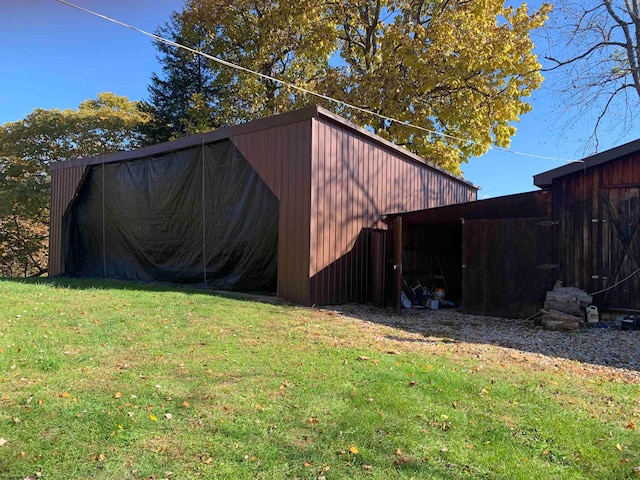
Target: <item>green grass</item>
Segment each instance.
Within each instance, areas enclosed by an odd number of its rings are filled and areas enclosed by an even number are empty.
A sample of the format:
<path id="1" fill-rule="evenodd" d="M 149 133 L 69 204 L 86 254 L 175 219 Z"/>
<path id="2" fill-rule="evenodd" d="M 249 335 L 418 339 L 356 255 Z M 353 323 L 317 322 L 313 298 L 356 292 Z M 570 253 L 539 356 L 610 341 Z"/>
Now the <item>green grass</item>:
<path id="1" fill-rule="evenodd" d="M 0 439 L 0 478 L 23 478 L 37 474 L 50 479 L 248 478 L 267 479 L 610 479 L 640 478 L 640 432 L 640 385 L 578 375 L 551 368 L 461 354 L 450 344 L 423 345 L 394 339 L 405 333 L 316 310 L 217 296 L 203 292 L 112 282 L 57 280 L 21 282 L 0 280 Z"/>

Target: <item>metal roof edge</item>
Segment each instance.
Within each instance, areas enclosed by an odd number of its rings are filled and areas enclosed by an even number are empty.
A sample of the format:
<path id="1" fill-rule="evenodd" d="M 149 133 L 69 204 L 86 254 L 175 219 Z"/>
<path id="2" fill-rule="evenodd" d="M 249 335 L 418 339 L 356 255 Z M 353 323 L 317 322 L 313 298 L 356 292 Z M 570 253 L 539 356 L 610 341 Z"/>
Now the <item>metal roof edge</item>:
<path id="1" fill-rule="evenodd" d="M 505 199 L 520 199 L 531 196 L 535 196 L 544 192 L 540 190 L 530 190 L 532 191 L 522 192 L 476 200 L 472 200 L 451 204 L 437 206 L 405 212 L 383 213 L 382 216 L 386 218 L 391 219 L 400 216 L 405 216 L 418 213 L 425 211 L 444 210 L 449 209 L 452 207 L 460 207 L 468 205 L 490 204 Z"/>
<path id="2" fill-rule="evenodd" d="M 453 173 L 426 159 L 371 132 L 332 112 L 325 108 L 318 105 L 317 110 L 318 117 L 323 117 L 344 127 L 352 130 L 400 154 L 409 158 L 413 161 L 426 166 L 432 169 L 451 177 L 459 182 L 476 190 L 480 190 L 480 186 L 473 183 L 461 176 Z"/>
<path id="3" fill-rule="evenodd" d="M 51 164 L 50 171 L 77 166 L 84 166 L 130 160 L 152 156 L 194 147 L 203 143 L 210 143 L 257 131 L 307 120 L 318 116 L 318 107 L 314 105 L 297 110 L 255 120 L 238 125 L 222 127 L 208 132 L 196 134 L 174 140 L 132 150 L 116 152 L 89 157 L 81 157 Z"/>
<path id="4" fill-rule="evenodd" d="M 444 174 L 469 187 L 479 190 L 479 186 L 458 175 L 451 172 L 359 126 L 319 105 L 312 105 L 296 110 L 255 120 L 238 125 L 222 127 L 212 131 L 184 137 L 174 140 L 132 150 L 116 152 L 89 157 L 82 157 L 54 163 L 49 166 L 50 171 L 79 166 L 85 166 L 137 159 L 191 148 L 204 143 L 210 143 L 241 135 L 266 129 L 295 123 L 321 117 L 340 125 L 368 138 L 375 142 L 408 158 L 415 162 Z"/>
<path id="5" fill-rule="evenodd" d="M 600 165 L 636 152 L 640 151 L 640 139 L 638 139 L 613 148 L 584 158 L 580 161 L 574 162 L 533 176 L 534 185 L 540 188 L 544 188 L 551 187 L 553 180 L 557 178 Z"/>

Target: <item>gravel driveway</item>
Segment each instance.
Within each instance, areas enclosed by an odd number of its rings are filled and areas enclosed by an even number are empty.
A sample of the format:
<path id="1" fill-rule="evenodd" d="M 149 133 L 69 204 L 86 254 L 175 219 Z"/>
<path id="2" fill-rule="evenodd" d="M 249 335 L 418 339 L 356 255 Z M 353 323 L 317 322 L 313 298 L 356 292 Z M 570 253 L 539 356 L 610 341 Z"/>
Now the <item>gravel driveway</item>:
<path id="1" fill-rule="evenodd" d="M 463 314 L 453 309 L 428 310 L 422 309 L 407 309 L 399 316 L 392 312 L 368 305 L 350 304 L 323 308 L 338 313 L 343 317 L 366 321 L 364 328 L 373 328 L 382 325 L 398 330 L 383 329 L 378 333 L 388 340 L 418 345 L 452 343 L 458 348 L 477 355 L 490 352 L 505 355 L 512 359 L 519 358 L 541 366 L 549 366 L 578 373 L 602 375 L 640 384 L 640 331 L 623 331 L 615 327 L 613 322 L 603 324 L 607 328 L 585 327 L 576 332 L 549 331 L 534 325 L 533 319 L 528 321 Z"/>

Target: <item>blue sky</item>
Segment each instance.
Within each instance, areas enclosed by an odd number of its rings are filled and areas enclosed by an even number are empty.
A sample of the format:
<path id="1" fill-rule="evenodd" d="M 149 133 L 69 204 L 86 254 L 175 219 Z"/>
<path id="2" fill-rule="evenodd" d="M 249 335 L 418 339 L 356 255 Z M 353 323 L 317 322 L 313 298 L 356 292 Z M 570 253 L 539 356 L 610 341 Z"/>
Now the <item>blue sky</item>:
<path id="1" fill-rule="evenodd" d="M 134 100 L 146 99 L 151 72 L 159 70 L 156 60 L 156 51 L 148 37 L 129 29 L 105 21 L 52 0 L 0 0 L 0 63 L 2 70 L 0 77 L 0 124 L 21 119 L 36 108 L 76 108 L 84 99 L 95 98 L 98 92 L 111 91 Z M 576 127 L 572 130 L 563 126 L 562 101 L 546 85 L 531 97 L 533 111 L 523 116 L 517 127 L 518 131 L 512 142 L 512 150 L 536 155 L 569 159 L 578 159 L 585 155 L 582 140 L 585 132 Z M 463 165 L 464 177 L 481 187 L 479 199 L 533 190 L 532 176 L 565 163 L 492 150 L 487 154 Z M 168 19 L 171 11 L 180 9 L 183 0 L 75 0 L 74 3 L 150 32 Z M 631 131 L 602 140 L 601 147 L 605 149 L 639 137 L 638 132 Z M 533 9 L 542 2 L 535 0 L 528 2 Z M 540 38 L 537 43 L 542 50 L 545 42 Z"/>

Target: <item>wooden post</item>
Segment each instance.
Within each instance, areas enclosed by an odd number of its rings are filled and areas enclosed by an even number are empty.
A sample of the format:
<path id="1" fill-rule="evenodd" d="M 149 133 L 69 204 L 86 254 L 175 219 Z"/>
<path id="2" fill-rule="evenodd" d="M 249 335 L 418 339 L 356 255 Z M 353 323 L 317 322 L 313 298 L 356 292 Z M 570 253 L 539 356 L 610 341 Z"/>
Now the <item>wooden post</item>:
<path id="1" fill-rule="evenodd" d="M 402 231 L 402 216 L 398 216 L 394 218 L 393 227 L 393 248 L 394 290 L 394 307 L 397 314 L 401 314 L 401 301 L 402 279 L 402 240 L 403 236 Z"/>

